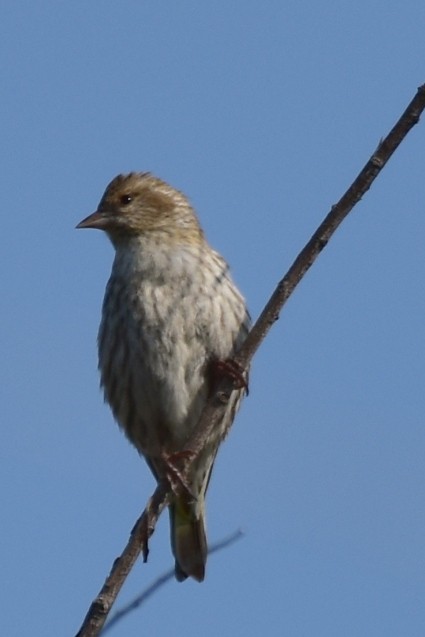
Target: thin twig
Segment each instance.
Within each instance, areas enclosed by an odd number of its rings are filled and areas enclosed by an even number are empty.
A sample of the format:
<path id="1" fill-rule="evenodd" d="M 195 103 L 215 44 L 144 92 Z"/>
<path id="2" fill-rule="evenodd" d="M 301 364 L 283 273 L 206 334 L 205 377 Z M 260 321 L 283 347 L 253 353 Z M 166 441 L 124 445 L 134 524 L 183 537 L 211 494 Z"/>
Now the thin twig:
<path id="1" fill-rule="evenodd" d="M 415 96 L 388 135 L 382 141 L 369 160 L 338 203 L 334 205 L 329 213 L 295 260 L 284 277 L 279 283 L 241 348 L 234 358 L 235 362 L 243 369 L 248 369 L 252 358 L 274 323 L 279 317 L 280 311 L 304 275 L 314 262 L 340 224 L 370 187 L 384 166 L 411 129 L 418 121 L 425 107 L 425 84 L 418 88 Z M 147 554 L 147 541 L 154 530 L 157 519 L 166 505 L 169 491 L 164 485 L 159 485 L 151 499 L 149 505 L 136 524 L 124 552 L 114 563 L 111 571 L 99 595 L 92 604 L 76 637 L 95 637 L 99 635 L 108 614 L 124 581 L 141 551 Z M 223 377 L 204 409 L 199 422 L 194 430 L 183 451 L 190 451 L 193 457 L 199 453 L 210 433 L 222 420 L 233 388 L 232 381 Z"/>
<path id="2" fill-rule="evenodd" d="M 156 523 L 161 513 L 168 503 L 168 490 L 161 482 L 157 487 L 145 510 L 137 521 L 132 530 L 127 544 L 121 555 L 114 561 L 112 568 L 100 592 L 91 605 L 76 637 L 94 637 L 100 634 L 112 606 L 125 580 L 139 556 L 141 551 L 147 546 L 147 540 L 153 532 Z"/>
<path id="3" fill-rule="evenodd" d="M 117 611 L 113 616 L 106 624 L 101 634 L 102 636 L 114 626 L 128 614 L 139 607 L 160 588 L 166 583 L 174 578 L 175 572 L 174 567 L 156 579 L 152 584 L 130 602 Z M 229 546 L 238 540 L 243 536 L 242 530 L 238 530 L 229 536 L 218 542 L 211 545 L 208 551 L 209 556 Z"/>
<path id="4" fill-rule="evenodd" d="M 254 355 L 274 323 L 278 319 L 282 308 L 298 284 L 324 248 L 335 231 L 356 204 L 370 188 L 373 182 L 407 134 L 418 121 L 425 107 L 425 84 L 419 87 L 415 96 L 388 135 L 381 142 L 352 184 L 337 203 L 333 205 L 329 213 L 297 257 L 282 280 L 278 284 L 276 288 L 234 359 L 242 369 L 247 369 Z M 231 380 L 224 378 L 207 404 L 193 433 L 185 448 L 197 454 L 203 448 L 203 443 L 222 420 L 233 388 Z"/>

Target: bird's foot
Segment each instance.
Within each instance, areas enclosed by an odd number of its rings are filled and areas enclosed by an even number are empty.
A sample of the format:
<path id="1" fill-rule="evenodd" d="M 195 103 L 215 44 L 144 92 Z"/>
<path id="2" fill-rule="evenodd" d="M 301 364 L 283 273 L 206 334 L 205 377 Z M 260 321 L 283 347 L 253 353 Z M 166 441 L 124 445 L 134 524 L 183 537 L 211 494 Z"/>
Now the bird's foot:
<path id="1" fill-rule="evenodd" d="M 195 498 L 188 484 L 184 473 L 187 463 L 193 458 L 194 454 L 191 450 L 185 450 L 172 453 L 173 454 L 163 454 L 162 459 L 164 463 L 168 480 L 172 490 L 175 494 L 181 495 L 182 490 L 191 500 Z M 183 465 L 183 469 L 179 468 Z"/>
<path id="2" fill-rule="evenodd" d="M 223 377 L 227 377 L 232 381 L 234 389 L 245 389 L 247 397 L 249 393 L 249 389 L 244 370 L 239 364 L 232 359 L 219 360 L 218 358 L 211 361 L 210 368 L 211 374 L 215 383 L 219 382 Z"/>

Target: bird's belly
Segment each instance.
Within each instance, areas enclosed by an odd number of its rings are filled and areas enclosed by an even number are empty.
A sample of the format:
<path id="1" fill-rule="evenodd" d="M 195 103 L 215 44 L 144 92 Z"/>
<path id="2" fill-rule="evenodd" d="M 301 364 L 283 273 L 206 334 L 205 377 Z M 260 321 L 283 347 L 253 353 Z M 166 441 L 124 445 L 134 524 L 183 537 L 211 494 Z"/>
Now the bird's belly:
<path id="1" fill-rule="evenodd" d="M 205 369 L 207 364 L 205 347 L 195 336 L 181 329 L 182 321 L 161 325 L 147 322 L 133 330 L 131 321 L 127 321 L 127 329 L 123 330 L 118 326 L 103 325 L 104 333 L 99 335 L 99 357 L 102 381 L 106 399 L 111 405 L 115 418 L 133 444 L 143 453 L 153 457 L 166 453 L 171 453 L 181 448 L 189 436 L 198 420 L 207 397 L 208 388 L 205 376 Z M 114 351 L 106 355 L 104 349 L 108 343 L 114 343 Z"/>

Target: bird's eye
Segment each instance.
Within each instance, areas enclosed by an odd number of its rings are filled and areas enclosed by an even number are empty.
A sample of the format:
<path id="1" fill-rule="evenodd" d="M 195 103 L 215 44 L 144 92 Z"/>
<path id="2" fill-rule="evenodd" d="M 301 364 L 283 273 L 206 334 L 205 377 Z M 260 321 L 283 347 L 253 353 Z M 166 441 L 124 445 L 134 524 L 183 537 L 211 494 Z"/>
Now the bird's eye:
<path id="1" fill-rule="evenodd" d="M 132 196 L 129 194 L 125 194 L 120 197 L 120 203 L 125 206 L 126 205 L 128 205 L 132 200 Z"/>

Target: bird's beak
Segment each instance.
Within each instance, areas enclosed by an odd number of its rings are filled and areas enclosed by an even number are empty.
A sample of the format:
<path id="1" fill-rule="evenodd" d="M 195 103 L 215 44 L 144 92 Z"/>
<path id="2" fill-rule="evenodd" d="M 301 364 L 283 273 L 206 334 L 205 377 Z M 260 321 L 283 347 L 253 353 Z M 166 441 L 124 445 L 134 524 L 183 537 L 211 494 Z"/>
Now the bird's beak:
<path id="1" fill-rule="evenodd" d="M 108 223 L 108 217 L 104 212 L 96 211 L 81 221 L 76 227 L 76 229 L 89 228 L 93 228 L 98 229 L 105 230 Z"/>

